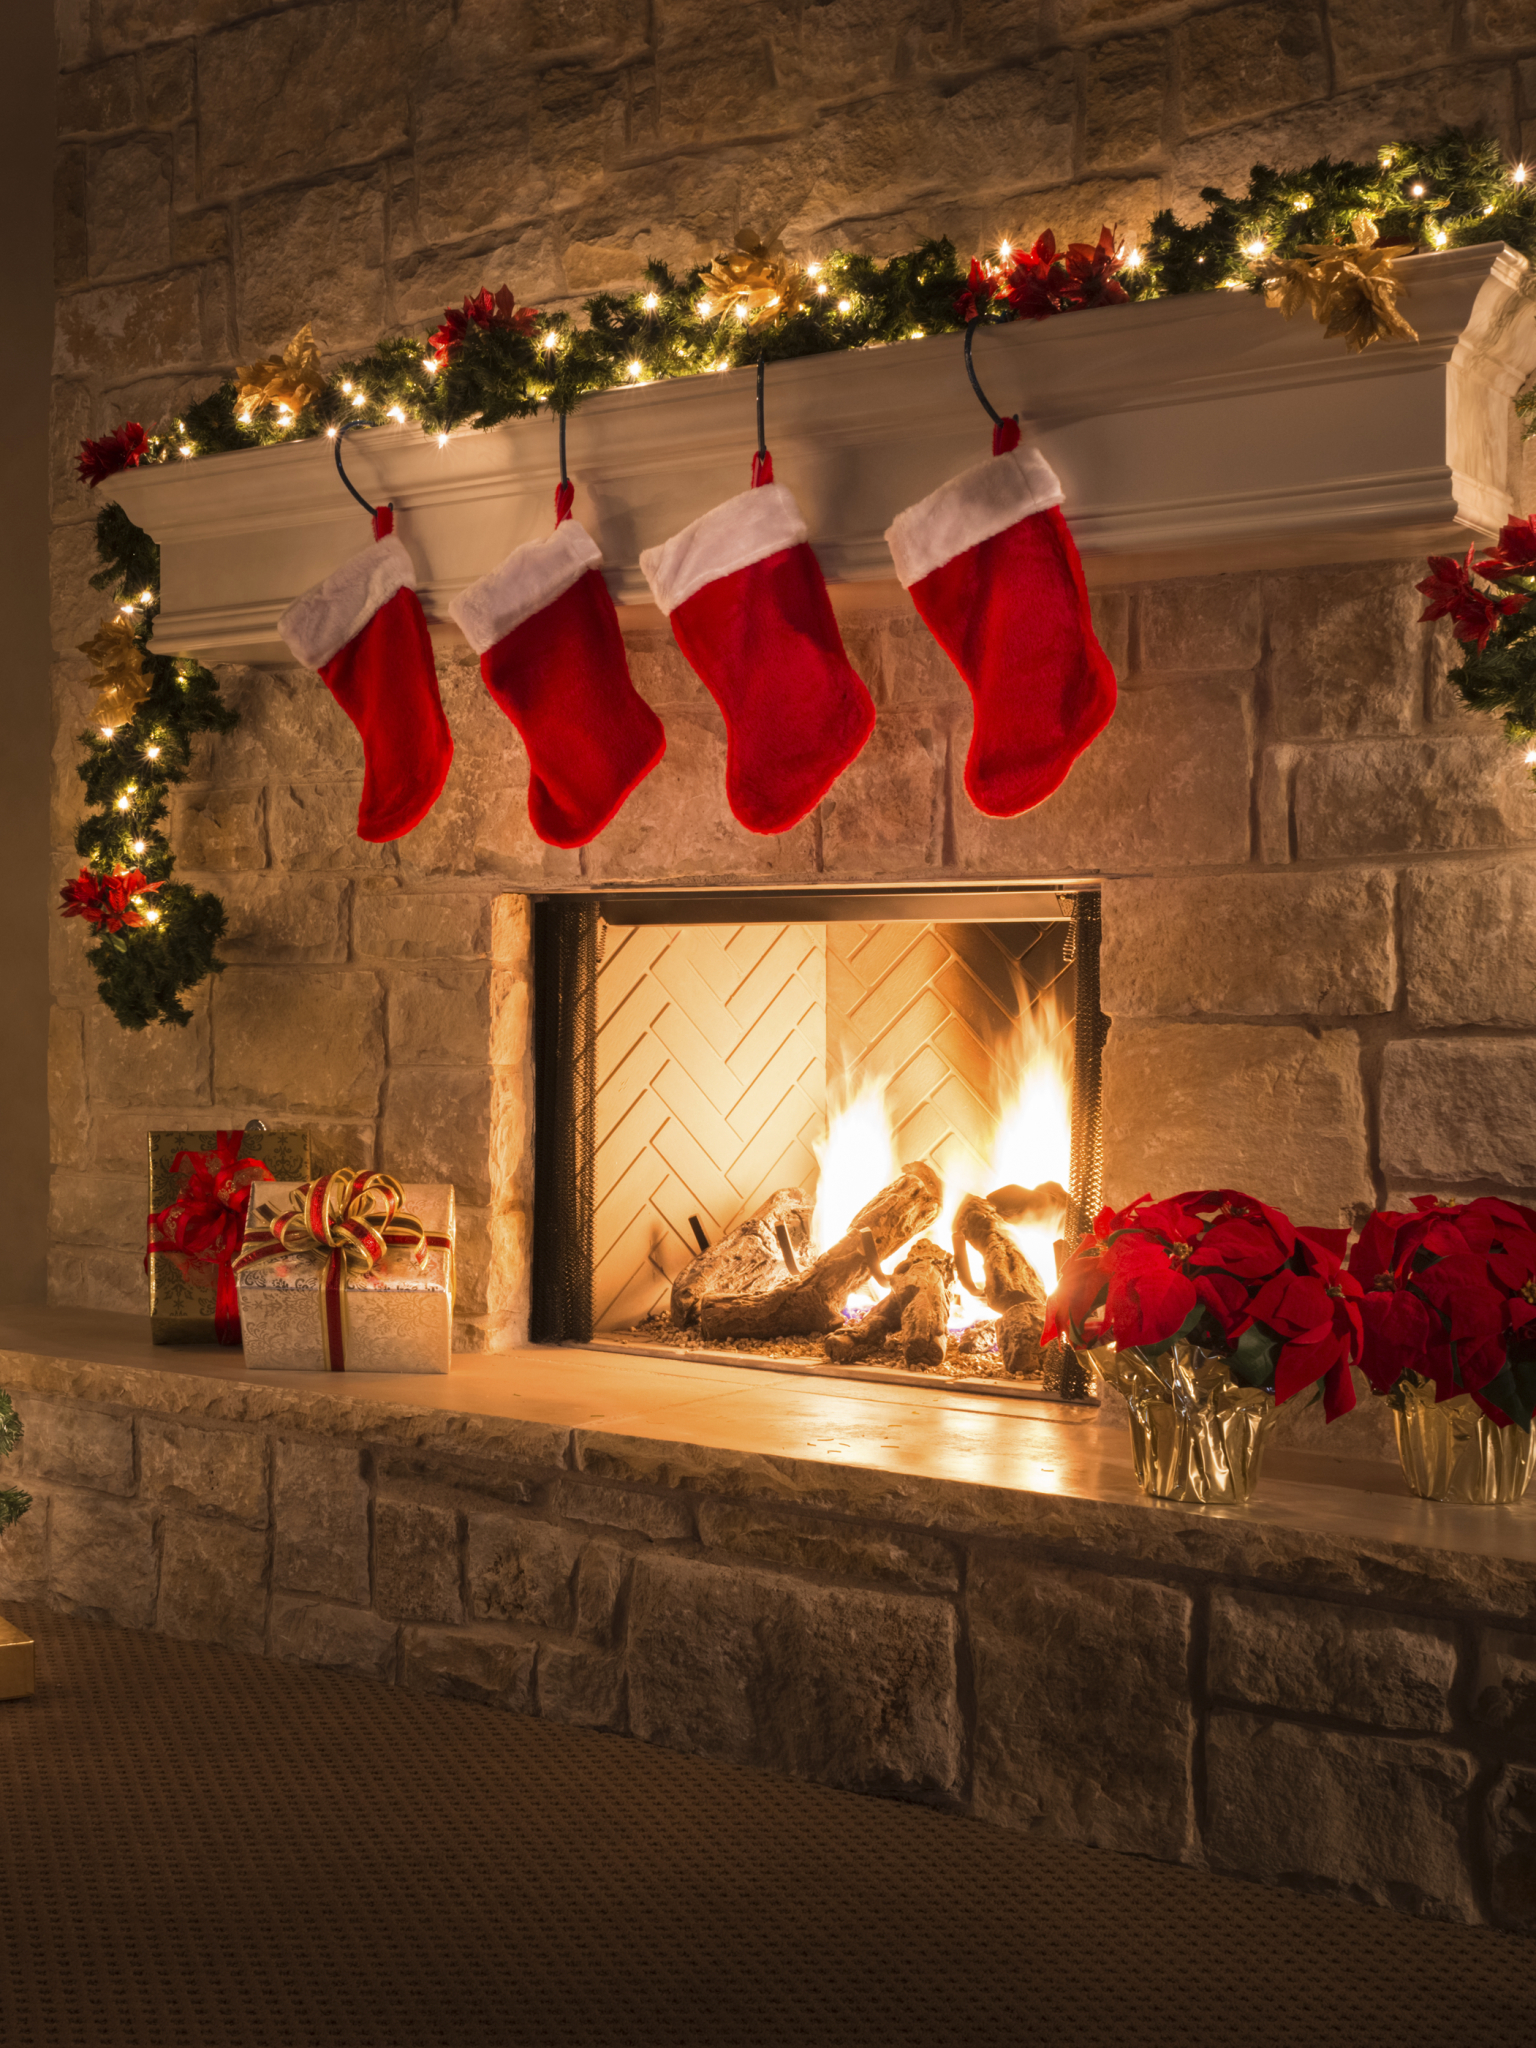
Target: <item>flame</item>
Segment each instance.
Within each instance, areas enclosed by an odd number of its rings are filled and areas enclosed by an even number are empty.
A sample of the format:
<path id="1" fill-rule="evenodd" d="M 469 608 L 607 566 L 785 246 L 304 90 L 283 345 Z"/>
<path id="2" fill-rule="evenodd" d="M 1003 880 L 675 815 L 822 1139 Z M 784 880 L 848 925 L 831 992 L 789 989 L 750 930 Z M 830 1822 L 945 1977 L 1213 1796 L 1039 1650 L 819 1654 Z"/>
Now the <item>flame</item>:
<path id="1" fill-rule="evenodd" d="M 948 1247 L 955 1211 L 966 1193 L 986 1194 L 1013 1183 L 1029 1189 L 1051 1180 L 1068 1185 L 1071 1165 L 1070 1094 L 1070 1017 L 1051 991 L 1032 1002 L 1019 975 L 1019 1021 L 1007 1038 L 993 1049 L 1000 1098 L 991 1146 L 985 1162 L 958 1167 L 932 1158 L 945 1177 L 944 1199 L 939 1217 L 926 1233 Z M 826 1138 L 814 1146 L 819 1168 L 812 1241 L 821 1251 L 845 1234 L 855 1213 L 899 1172 L 894 1129 L 886 1102 L 887 1076 L 864 1076 L 831 1107 Z M 1059 1213 L 1043 1220 L 1007 1226 L 1048 1289 L 1055 1284 L 1054 1246 L 1065 1218 Z M 994 1315 L 977 1297 L 961 1294 L 962 1307 L 950 1327 L 959 1329 Z M 886 1267 L 899 1263 L 904 1247 L 888 1257 Z"/>

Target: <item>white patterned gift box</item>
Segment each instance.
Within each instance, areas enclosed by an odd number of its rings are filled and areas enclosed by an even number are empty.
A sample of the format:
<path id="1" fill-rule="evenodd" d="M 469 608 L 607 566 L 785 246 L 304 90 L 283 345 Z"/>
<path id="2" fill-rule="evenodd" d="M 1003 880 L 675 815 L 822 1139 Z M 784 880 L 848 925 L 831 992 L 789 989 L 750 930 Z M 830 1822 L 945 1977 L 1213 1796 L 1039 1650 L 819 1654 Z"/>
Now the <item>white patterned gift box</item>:
<path id="1" fill-rule="evenodd" d="M 320 1182 L 263 1184 L 251 1206 L 237 1277 L 247 1365 L 264 1370 L 447 1374 L 451 1365 L 454 1213 L 454 1190 L 450 1184 L 396 1184 L 380 1174 L 330 1175 Z M 314 1213 L 313 1232 L 290 1223 L 281 1246 L 273 1241 L 273 1221 Z M 425 1242 L 396 1241 L 415 1237 L 412 1221 L 424 1226 Z M 394 1190 L 398 1190 L 398 1215 L 388 1214 Z M 316 1239 L 334 1238 L 330 1250 Z"/>

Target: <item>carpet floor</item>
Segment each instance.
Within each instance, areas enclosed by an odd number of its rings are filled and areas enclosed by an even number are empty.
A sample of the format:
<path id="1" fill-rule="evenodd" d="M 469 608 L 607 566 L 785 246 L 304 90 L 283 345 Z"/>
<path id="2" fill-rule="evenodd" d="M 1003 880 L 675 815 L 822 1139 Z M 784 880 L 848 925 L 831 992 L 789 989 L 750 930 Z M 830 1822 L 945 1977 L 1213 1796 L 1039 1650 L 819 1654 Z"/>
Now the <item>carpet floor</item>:
<path id="1" fill-rule="evenodd" d="M 996 1828 L 370 1682 L 11 1607 L 39 1642 L 36 1698 L 0 1705 L 0 2043 L 15 2048 L 493 2048 L 774 2048 L 1026 2043 L 1256 2048 L 1447 2048 L 1528 2041 L 1536 2005 L 1536 1941 L 1442 1925 L 1017 1835 Z"/>

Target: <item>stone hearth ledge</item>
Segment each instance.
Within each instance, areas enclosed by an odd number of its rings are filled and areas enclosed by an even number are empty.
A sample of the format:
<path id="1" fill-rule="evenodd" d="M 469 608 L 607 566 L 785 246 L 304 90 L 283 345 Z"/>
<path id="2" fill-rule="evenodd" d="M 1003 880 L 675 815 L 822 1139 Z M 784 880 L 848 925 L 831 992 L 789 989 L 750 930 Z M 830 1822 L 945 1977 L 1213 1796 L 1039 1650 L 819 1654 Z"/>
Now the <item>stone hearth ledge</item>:
<path id="1" fill-rule="evenodd" d="M 1247 1513 L 1148 1502 L 1135 1488 L 1118 1413 L 1055 1421 L 1006 1400 L 543 1348 L 462 1357 L 444 1380 L 260 1374 L 218 1350 L 150 1349 L 138 1317 L 30 1309 L 0 1311 L 0 1376 L 28 1425 L 17 1474 L 38 1504 L 0 1543 L 0 1595 L 277 1657 L 347 1666 L 397 1682 L 867 1791 L 921 1800 L 1005 1825 L 1373 1902 L 1424 1915 L 1536 1932 L 1536 1501 L 1505 1511 L 1416 1502 L 1383 1451 L 1380 1408 L 1357 1419 L 1359 1457 L 1327 1455 L 1303 1417 Z"/>

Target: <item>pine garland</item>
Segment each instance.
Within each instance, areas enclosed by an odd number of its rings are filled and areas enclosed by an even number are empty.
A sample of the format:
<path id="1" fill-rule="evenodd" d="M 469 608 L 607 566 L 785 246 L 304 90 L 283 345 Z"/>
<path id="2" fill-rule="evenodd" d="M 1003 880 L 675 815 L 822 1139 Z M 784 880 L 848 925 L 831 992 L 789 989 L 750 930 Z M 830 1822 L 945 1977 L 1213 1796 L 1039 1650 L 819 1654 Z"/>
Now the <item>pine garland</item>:
<path id="1" fill-rule="evenodd" d="M 0 1389 L 0 1457 L 6 1456 L 18 1447 L 23 1435 L 23 1425 L 6 1393 Z M 31 1497 L 21 1489 L 0 1485 L 0 1532 L 19 1519 L 31 1505 Z"/>
<path id="2" fill-rule="evenodd" d="M 239 717 L 221 702 L 216 676 L 191 658 L 156 655 L 145 646 L 158 608 L 159 548 L 116 504 L 108 504 L 96 520 L 97 549 L 105 567 L 91 578 L 92 587 L 115 595 L 120 618 L 132 619 L 134 640 L 149 675 L 148 691 L 128 721 L 108 729 L 98 726 L 79 735 L 86 756 L 77 767 L 93 814 L 78 827 L 75 843 L 86 864 L 79 879 L 66 886 L 64 914 L 82 916 L 97 929 L 86 955 L 96 972 L 101 998 L 123 1027 L 137 1030 L 157 1021 L 186 1025 L 191 1015 L 181 996 L 224 967 L 213 951 L 226 923 L 221 899 L 172 880 L 174 857 L 162 830 L 169 786 L 187 779 L 193 735 L 204 731 L 228 733 Z"/>

